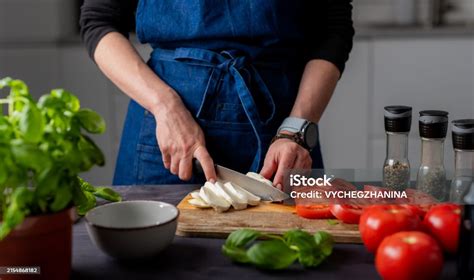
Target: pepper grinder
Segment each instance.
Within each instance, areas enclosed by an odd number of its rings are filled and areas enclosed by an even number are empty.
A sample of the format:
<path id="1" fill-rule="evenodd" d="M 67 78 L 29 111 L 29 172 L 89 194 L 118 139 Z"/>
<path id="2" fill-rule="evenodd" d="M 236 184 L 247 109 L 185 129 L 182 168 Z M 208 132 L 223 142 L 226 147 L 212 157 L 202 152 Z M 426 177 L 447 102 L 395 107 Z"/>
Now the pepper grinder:
<path id="1" fill-rule="evenodd" d="M 458 247 L 457 262 L 458 272 L 457 279 L 464 280 L 470 280 L 474 279 L 474 180 L 474 119 L 469 120 L 461 120 L 453 121 L 452 132 L 453 140 L 453 144 L 456 154 L 456 167 L 455 176 L 452 183 L 452 187 L 451 198 L 461 197 L 462 213 L 460 226 L 459 249 Z"/>
<path id="2" fill-rule="evenodd" d="M 416 188 L 423 192 L 431 195 L 441 201 L 446 199 L 446 171 L 444 165 L 444 141 L 447 133 L 448 119 L 448 112 L 433 110 L 428 110 L 426 111 L 421 111 L 419 119 L 419 132 L 421 139 L 421 145 L 422 149 L 421 158 L 421 163 L 418 171 Z"/>
<path id="3" fill-rule="evenodd" d="M 387 140 L 386 157 L 383 169 L 383 186 L 395 190 L 404 190 L 409 187 L 410 179 L 410 165 L 408 159 L 408 136 L 411 128 L 412 108 L 407 106 L 386 106 L 384 112 L 384 120 Z"/>

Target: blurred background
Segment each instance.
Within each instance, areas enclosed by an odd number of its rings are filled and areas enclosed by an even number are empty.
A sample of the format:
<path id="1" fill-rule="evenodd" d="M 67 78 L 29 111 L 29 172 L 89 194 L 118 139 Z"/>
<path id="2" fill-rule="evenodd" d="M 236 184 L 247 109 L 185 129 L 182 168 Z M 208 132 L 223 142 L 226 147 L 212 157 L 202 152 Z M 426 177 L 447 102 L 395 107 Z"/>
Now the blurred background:
<path id="1" fill-rule="evenodd" d="M 335 169 L 351 168 L 358 169 L 376 169 L 382 167 L 385 155 L 385 139 L 383 123 L 383 107 L 389 105 L 411 105 L 414 110 L 409 150 L 412 167 L 417 167 L 420 160 L 420 143 L 417 118 L 419 110 L 436 109 L 449 111 L 450 119 L 474 117 L 474 0 L 353 0 L 356 34 L 353 51 L 345 72 L 330 104 L 320 124 L 321 138 L 325 163 L 328 168 Z M 125 117 L 128 98 L 103 76 L 88 56 L 79 36 L 78 21 L 81 0 L 0 0 L 0 77 L 8 76 L 25 80 L 36 98 L 53 88 L 65 88 L 79 96 L 84 107 L 89 107 L 101 113 L 107 121 L 107 133 L 94 138 L 106 154 L 107 166 L 93 169 L 84 176 L 93 184 L 111 184 L 123 121 Z M 445 152 L 446 169 L 452 170 L 454 161 L 450 135 L 447 137 Z M 150 51 L 147 46 L 140 45 L 132 35 L 132 40 L 145 60 Z"/>

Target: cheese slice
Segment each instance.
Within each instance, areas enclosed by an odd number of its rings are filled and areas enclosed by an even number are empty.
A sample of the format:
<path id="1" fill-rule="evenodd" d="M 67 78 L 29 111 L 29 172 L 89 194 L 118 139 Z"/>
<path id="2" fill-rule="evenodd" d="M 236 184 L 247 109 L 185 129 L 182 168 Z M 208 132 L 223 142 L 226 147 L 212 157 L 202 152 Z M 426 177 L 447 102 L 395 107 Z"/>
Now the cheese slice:
<path id="1" fill-rule="evenodd" d="M 234 183 L 232 183 L 232 185 L 237 192 L 246 197 L 248 205 L 255 206 L 259 204 L 261 199 L 257 196 L 249 192 L 238 185 Z"/>
<path id="2" fill-rule="evenodd" d="M 247 206 L 248 200 L 246 196 L 236 191 L 235 189 L 230 182 L 226 182 L 224 185 L 215 183 L 226 193 L 226 195 L 230 198 L 232 202 L 231 203 L 234 209 L 237 210 L 242 210 L 246 208 L 247 208 Z"/>
<path id="3" fill-rule="evenodd" d="M 211 206 L 205 202 L 205 201 L 200 198 L 191 198 L 193 199 L 189 199 L 188 202 L 189 204 L 194 206 L 198 208 L 211 208 Z"/>
<path id="4" fill-rule="evenodd" d="M 253 172 L 249 172 L 245 175 L 247 176 L 257 180 L 266 184 L 273 187 L 273 183 L 272 182 L 261 175 L 257 173 Z"/>
<path id="5" fill-rule="evenodd" d="M 231 204 L 217 193 L 216 192 L 212 183 L 208 182 L 206 182 L 206 184 L 201 188 L 200 193 L 200 197 L 215 210 L 218 212 L 222 212 L 226 211 L 230 208 Z"/>

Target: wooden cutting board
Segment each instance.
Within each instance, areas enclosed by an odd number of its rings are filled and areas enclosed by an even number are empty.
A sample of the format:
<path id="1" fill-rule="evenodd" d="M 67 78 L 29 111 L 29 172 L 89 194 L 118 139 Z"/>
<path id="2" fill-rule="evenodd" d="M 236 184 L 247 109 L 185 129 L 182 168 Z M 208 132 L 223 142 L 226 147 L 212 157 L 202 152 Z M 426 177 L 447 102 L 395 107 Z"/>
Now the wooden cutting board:
<path id="1" fill-rule="evenodd" d="M 262 232 L 276 234 L 281 234 L 290 229 L 302 229 L 312 233 L 322 230 L 332 234 L 336 242 L 341 243 L 362 243 L 357 225 L 351 225 L 339 223 L 332 225 L 326 220 L 313 220 L 302 218 L 296 215 L 294 206 L 290 206 L 281 204 L 264 202 L 257 206 L 248 208 L 240 211 L 231 210 L 223 213 L 218 213 L 211 209 L 200 209 L 193 206 L 186 202 L 192 197 L 188 195 L 179 203 L 178 207 L 180 214 L 178 221 L 177 235 L 191 237 L 205 237 L 226 238 L 229 233 L 238 229 L 245 228 L 251 228 Z"/>

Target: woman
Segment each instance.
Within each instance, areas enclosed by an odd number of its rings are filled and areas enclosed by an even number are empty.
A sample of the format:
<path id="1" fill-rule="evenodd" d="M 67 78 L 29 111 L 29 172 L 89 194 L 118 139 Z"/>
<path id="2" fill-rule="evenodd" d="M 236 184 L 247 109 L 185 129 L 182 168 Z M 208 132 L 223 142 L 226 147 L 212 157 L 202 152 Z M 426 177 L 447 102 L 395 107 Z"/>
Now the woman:
<path id="1" fill-rule="evenodd" d="M 201 181 L 192 174 L 192 160 L 196 157 L 201 163 L 207 180 L 214 180 L 216 176 L 213 164 L 217 163 L 242 172 L 259 171 L 267 178 L 272 178 L 275 185 L 281 188 L 284 172 L 289 169 L 323 168 L 316 125 L 329 101 L 352 48 L 353 31 L 350 0 L 228 0 L 85 0 L 81 16 L 81 32 L 91 56 L 106 76 L 132 99 L 125 123 L 113 184 L 164 184 Z M 141 59 L 127 38 L 128 32 L 135 22 L 139 41 L 152 45 L 153 51 L 147 64 Z"/>

